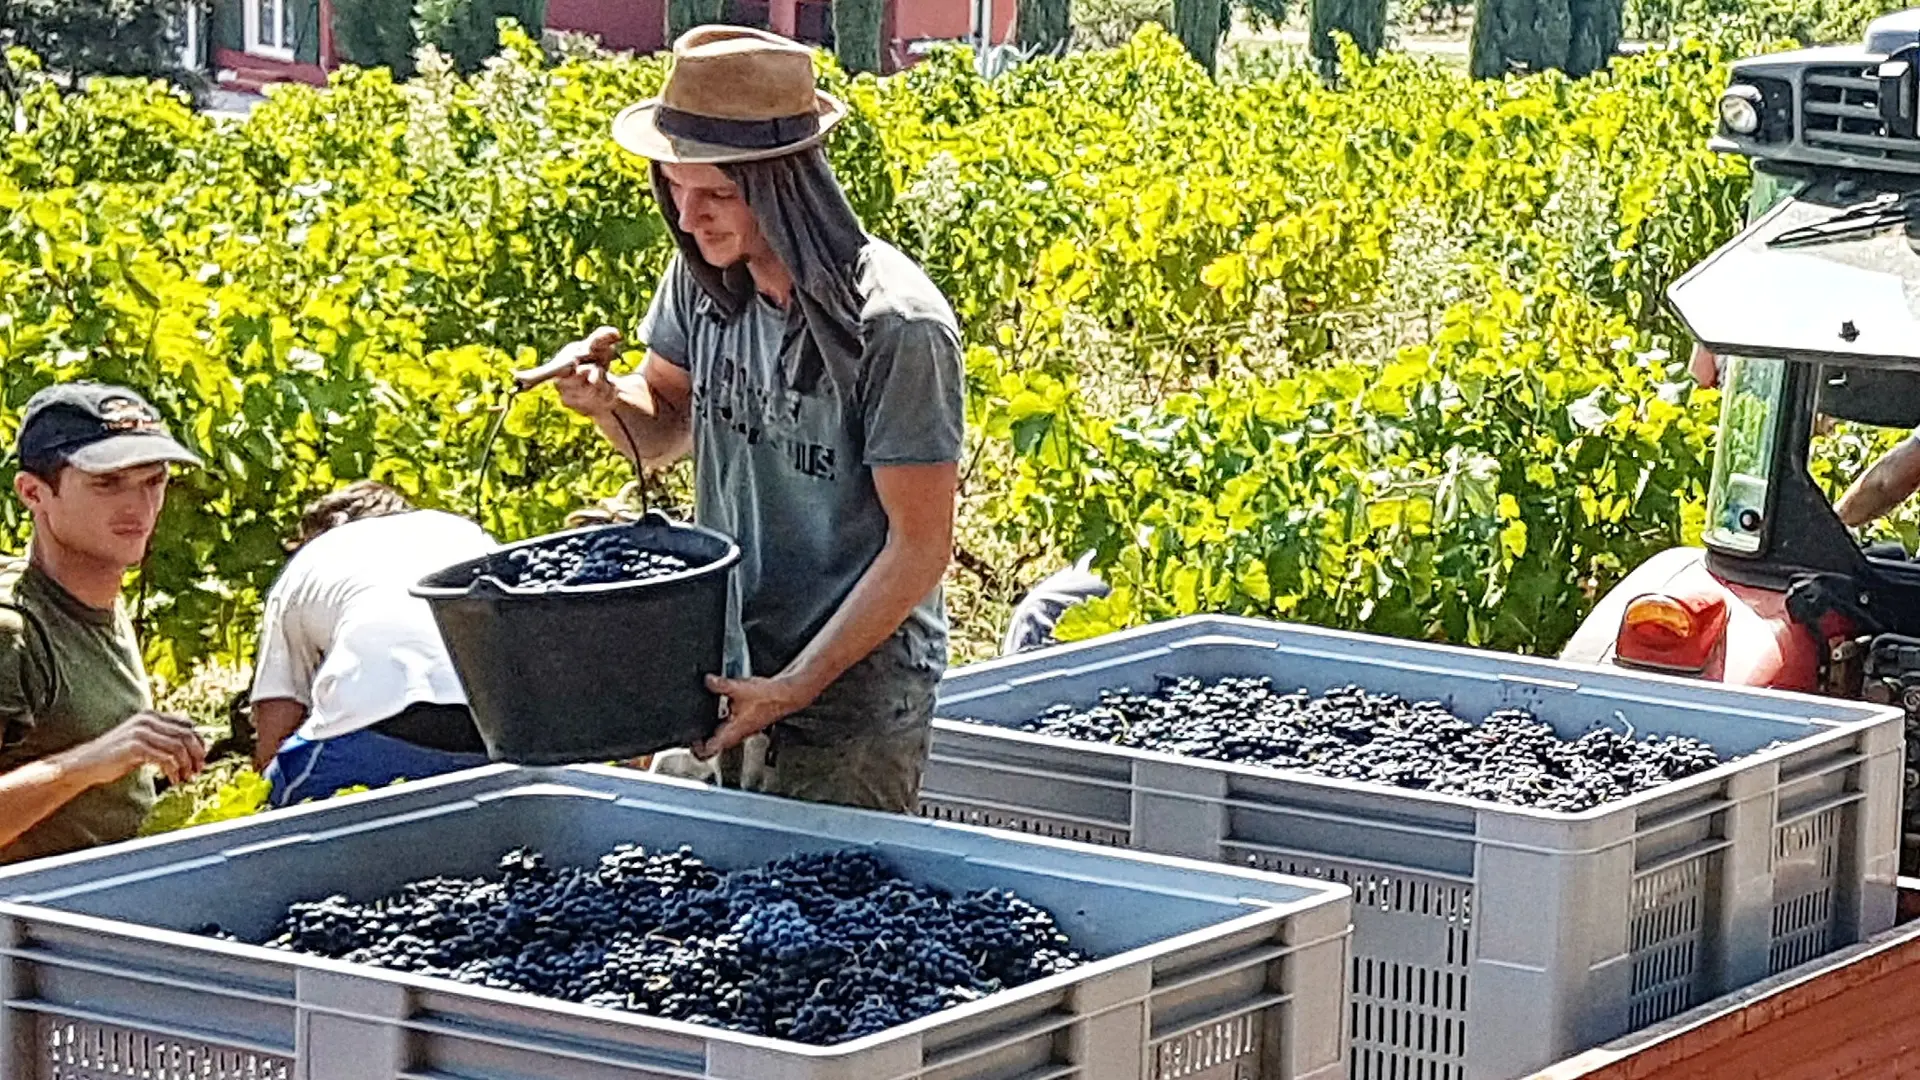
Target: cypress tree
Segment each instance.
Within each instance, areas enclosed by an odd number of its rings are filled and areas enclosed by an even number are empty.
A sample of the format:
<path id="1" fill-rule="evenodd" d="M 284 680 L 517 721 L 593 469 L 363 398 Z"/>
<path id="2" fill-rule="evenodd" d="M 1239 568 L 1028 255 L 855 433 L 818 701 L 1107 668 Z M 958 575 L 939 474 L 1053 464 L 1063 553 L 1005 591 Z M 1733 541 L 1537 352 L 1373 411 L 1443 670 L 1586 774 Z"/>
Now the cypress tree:
<path id="1" fill-rule="evenodd" d="M 419 43 L 414 24 L 414 8 L 407 0 L 334 0 L 334 40 L 342 58 L 359 67 L 388 67 L 397 79 L 410 77 L 414 72 L 414 55 Z"/>
<path id="2" fill-rule="evenodd" d="M 1211 74 L 1217 70 L 1217 55 L 1228 16 L 1224 0 L 1174 0 L 1175 33 L 1190 54 Z"/>
<path id="3" fill-rule="evenodd" d="M 1332 34 L 1336 31 L 1346 33 L 1366 56 L 1373 57 L 1384 47 L 1388 14 L 1387 0 L 1310 0 L 1310 45 L 1312 54 L 1326 66 L 1337 60 L 1337 51 Z"/>
<path id="4" fill-rule="evenodd" d="M 180 69 L 178 29 L 174 23 L 182 8 L 165 0 L 23 0 L 0 6 L 0 48 L 15 44 L 37 53 L 50 69 L 73 75 L 165 76 Z M 0 128 L 10 136 L 12 127 Z"/>
<path id="5" fill-rule="evenodd" d="M 499 19 L 510 18 L 530 35 L 538 35 L 545 23 L 546 0 L 455 0 L 451 3 L 420 3 L 415 10 L 415 27 L 421 40 L 434 45 L 451 58 L 458 70 L 467 74 L 477 72 L 487 59 L 499 51 L 500 39 Z"/>
<path id="6" fill-rule="evenodd" d="M 834 0 L 832 7 L 836 54 L 843 69 L 850 73 L 870 72 L 877 73 L 881 70 L 883 49 L 884 0 Z"/>
<path id="7" fill-rule="evenodd" d="M 1017 44 L 1023 50 L 1055 51 L 1068 40 L 1071 34 L 1071 0 L 1018 0 L 1016 18 Z"/>
<path id="8" fill-rule="evenodd" d="M 1624 0 L 1569 0 L 1571 29 L 1569 50 L 1565 70 L 1574 77 L 1583 77 L 1605 67 L 1617 49 L 1623 33 Z"/>
<path id="9" fill-rule="evenodd" d="M 1469 68 L 1476 78 L 1498 78 L 1517 68 L 1534 72 L 1554 68 L 1566 69 L 1572 33 L 1572 18 L 1569 0 L 1477 0 Z"/>

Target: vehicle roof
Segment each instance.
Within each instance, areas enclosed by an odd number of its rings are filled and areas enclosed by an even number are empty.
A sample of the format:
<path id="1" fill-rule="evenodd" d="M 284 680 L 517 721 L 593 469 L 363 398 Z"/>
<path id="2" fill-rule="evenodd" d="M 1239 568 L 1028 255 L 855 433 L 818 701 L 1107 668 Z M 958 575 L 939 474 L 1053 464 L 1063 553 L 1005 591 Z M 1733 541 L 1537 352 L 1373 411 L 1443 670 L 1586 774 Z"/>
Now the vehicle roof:
<path id="1" fill-rule="evenodd" d="M 1920 177 L 1850 173 L 1824 175 L 1770 210 L 1673 284 L 1666 295 L 1672 308 L 1699 341 L 1717 354 L 1778 357 L 1795 361 L 1920 370 L 1920 230 L 1910 241 L 1908 228 L 1897 224 L 1874 233 L 1803 246 L 1781 247 L 1768 243 L 1788 230 L 1824 221 L 1842 211 L 1888 192 L 1896 196 L 1920 190 Z"/>

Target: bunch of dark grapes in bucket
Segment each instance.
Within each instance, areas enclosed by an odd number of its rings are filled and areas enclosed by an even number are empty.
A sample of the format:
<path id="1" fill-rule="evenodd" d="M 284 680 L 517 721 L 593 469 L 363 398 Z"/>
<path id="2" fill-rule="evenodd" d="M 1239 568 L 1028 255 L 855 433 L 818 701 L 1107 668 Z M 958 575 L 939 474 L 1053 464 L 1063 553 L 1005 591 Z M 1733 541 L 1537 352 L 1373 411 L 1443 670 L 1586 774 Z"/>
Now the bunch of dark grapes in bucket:
<path id="1" fill-rule="evenodd" d="M 1630 727 L 1597 727 L 1573 739 L 1562 739 L 1551 726 L 1522 709 L 1497 710 L 1476 723 L 1458 716 L 1440 703 L 1372 693 L 1351 686 L 1319 694 L 1279 691 L 1265 678 L 1226 678 L 1207 684 L 1193 677 L 1161 678 L 1155 692 L 1106 691 L 1090 709 L 1059 704 L 1018 726 L 1019 730 L 1204 759 L 1265 766 L 1560 811 L 1578 812 L 1714 768 L 1722 762 L 1709 744 L 1686 737 L 1637 737 Z"/>
<path id="2" fill-rule="evenodd" d="M 643 582 L 688 570 L 688 561 L 672 553 L 643 549 L 628 530 L 611 529 L 554 538 L 549 541 L 521 546 L 489 558 L 475 572 L 475 577 L 490 576 L 511 587 L 532 588 L 597 585 L 621 582 Z"/>
<path id="3" fill-rule="evenodd" d="M 834 1045 L 1084 964 L 1050 914 L 1003 890 L 984 890 L 958 896 L 901 878 L 870 852 L 856 849 L 794 856 L 754 869 L 720 872 L 684 849 L 654 852 L 623 845 L 588 867 L 549 866 L 540 855 L 519 849 L 501 860 L 498 873 L 482 878 L 434 878 L 407 885 L 390 897 L 359 905 L 339 896 L 291 905 L 272 947 L 806 1043 Z"/>

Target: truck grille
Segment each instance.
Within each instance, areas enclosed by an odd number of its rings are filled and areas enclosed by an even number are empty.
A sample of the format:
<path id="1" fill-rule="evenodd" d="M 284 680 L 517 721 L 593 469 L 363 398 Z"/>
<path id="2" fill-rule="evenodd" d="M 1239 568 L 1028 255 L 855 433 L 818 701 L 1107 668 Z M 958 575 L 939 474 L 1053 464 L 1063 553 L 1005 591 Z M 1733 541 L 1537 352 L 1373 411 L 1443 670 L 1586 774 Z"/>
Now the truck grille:
<path id="1" fill-rule="evenodd" d="M 1855 66 L 1833 66 L 1807 68 L 1803 79 L 1801 119 L 1802 142 L 1809 147 L 1846 153 L 1861 157 L 1920 163 L 1920 142 L 1889 135 L 1879 115 L 1879 85 L 1869 69 Z"/>

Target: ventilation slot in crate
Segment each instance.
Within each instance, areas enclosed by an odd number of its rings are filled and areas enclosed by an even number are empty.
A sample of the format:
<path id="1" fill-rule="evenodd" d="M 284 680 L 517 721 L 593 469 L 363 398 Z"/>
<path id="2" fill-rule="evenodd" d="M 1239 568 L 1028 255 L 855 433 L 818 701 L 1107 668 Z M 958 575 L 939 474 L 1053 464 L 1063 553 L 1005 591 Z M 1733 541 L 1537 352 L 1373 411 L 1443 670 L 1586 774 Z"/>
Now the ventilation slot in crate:
<path id="1" fill-rule="evenodd" d="M 22 1080 L 198 1080 L 288 1080 L 292 1074 L 291 1059 L 194 1042 L 111 1026 L 44 1015 L 38 1021 L 37 1043 L 43 1074 Z"/>
<path id="2" fill-rule="evenodd" d="M 1261 1030 L 1258 1013 L 1209 1024 L 1196 1030 L 1160 1041 L 1152 1049 L 1152 1080 L 1258 1080 L 1261 1055 Z"/>
<path id="3" fill-rule="evenodd" d="M 1839 836 L 1842 808 L 1832 808 L 1812 817 L 1777 828 L 1775 838 L 1775 895 L 1772 910 L 1770 970 L 1776 974 L 1826 954 L 1833 946 L 1834 912 L 1834 888 L 1840 864 Z"/>
<path id="4" fill-rule="evenodd" d="M 1350 1059 L 1350 1080 L 1464 1080 L 1466 1073 L 1467 987 L 1471 956 L 1471 886 L 1320 861 L 1229 851 L 1222 854 L 1229 861 L 1243 861 L 1264 871 L 1336 882 L 1352 888 L 1355 929 L 1350 1002 L 1353 1048 Z M 1406 962 L 1409 941 L 1437 939 L 1442 947 L 1421 949 L 1420 963 Z M 1398 943 L 1392 960 L 1368 950 L 1368 942 Z M 1444 923 L 1444 932 L 1434 936 L 1426 928 L 1434 922 Z"/>
<path id="5" fill-rule="evenodd" d="M 1711 856 L 1701 856 L 1635 879 L 1631 901 L 1632 994 L 1629 1004 L 1629 1027 L 1635 1030 L 1676 1014 L 1697 1003 L 1703 950 L 1703 906 Z"/>
<path id="6" fill-rule="evenodd" d="M 1130 837 L 1126 830 L 1084 823 L 1059 820 L 1035 813 L 1010 812 L 923 798 L 919 810 L 919 816 L 936 820 L 974 826 L 993 828 L 1077 842 L 1123 847 L 1128 845 Z"/>

